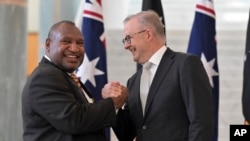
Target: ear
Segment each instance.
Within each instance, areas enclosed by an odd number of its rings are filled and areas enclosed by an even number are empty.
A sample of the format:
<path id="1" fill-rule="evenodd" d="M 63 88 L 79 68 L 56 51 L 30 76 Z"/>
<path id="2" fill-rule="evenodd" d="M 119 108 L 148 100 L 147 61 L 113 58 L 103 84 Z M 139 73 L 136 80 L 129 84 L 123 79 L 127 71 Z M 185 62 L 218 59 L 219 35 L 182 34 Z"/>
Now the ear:
<path id="1" fill-rule="evenodd" d="M 51 39 L 49 38 L 47 38 L 45 43 L 46 51 L 49 52 L 50 50 Z"/>
<path id="2" fill-rule="evenodd" d="M 146 31 L 147 33 L 147 37 L 148 41 L 152 40 L 152 39 L 154 36 L 154 31 L 150 28 L 149 27 Z"/>

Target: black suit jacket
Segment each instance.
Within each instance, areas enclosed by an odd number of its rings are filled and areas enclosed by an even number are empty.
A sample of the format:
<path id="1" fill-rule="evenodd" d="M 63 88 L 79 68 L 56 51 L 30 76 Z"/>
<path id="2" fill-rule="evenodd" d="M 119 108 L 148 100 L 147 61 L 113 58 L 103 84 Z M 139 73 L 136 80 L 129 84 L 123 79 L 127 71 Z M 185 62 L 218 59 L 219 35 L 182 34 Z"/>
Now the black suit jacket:
<path id="1" fill-rule="evenodd" d="M 117 118 L 117 126 L 113 128 L 120 141 L 131 141 L 136 137 L 138 141 L 211 141 L 213 130 L 213 122 L 212 99 L 211 89 L 207 75 L 200 59 L 195 56 L 187 54 L 174 52 L 168 48 L 162 58 L 150 87 L 146 104 L 145 112 L 145 116 L 143 116 L 140 99 L 140 78 L 142 71 L 140 68 L 128 81 L 129 97 L 127 103 L 124 108 L 119 110 Z"/>
<path id="2" fill-rule="evenodd" d="M 104 128 L 115 124 L 116 115 L 113 101 L 110 98 L 96 102 L 93 104 L 88 103 L 81 89 L 79 89 L 67 73 L 58 68 L 45 58 L 43 58 L 38 67 L 34 71 L 28 79 L 23 91 L 22 98 L 22 105 L 23 125 L 24 131 L 23 135 L 24 141 L 106 141 L 104 130 Z"/>

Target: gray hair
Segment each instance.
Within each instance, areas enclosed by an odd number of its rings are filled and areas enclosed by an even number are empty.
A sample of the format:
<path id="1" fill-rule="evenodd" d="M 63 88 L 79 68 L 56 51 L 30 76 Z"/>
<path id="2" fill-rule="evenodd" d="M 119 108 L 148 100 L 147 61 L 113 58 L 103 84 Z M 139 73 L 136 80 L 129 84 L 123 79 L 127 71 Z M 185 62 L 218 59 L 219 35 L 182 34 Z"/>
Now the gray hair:
<path id="1" fill-rule="evenodd" d="M 137 18 L 139 25 L 143 27 L 149 27 L 153 29 L 155 31 L 156 35 L 158 35 L 165 40 L 165 31 L 164 29 L 165 27 L 161 21 L 161 19 L 158 14 L 154 11 L 153 10 L 150 10 L 146 11 L 141 11 L 135 14 L 129 16 L 125 18 L 123 22 L 124 24 L 131 20 L 132 19 Z"/>

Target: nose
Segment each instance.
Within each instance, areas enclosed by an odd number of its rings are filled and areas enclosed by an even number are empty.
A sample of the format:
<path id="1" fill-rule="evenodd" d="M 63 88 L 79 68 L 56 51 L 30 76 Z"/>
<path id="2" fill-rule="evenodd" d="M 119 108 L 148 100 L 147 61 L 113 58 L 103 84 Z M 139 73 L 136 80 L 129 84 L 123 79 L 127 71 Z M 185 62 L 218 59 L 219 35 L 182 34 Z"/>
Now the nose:
<path id="1" fill-rule="evenodd" d="M 125 42 L 124 47 L 125 49 L 129 49 L 129 48 L 131 45 L 127 42 Z"/>
<path id="2" fill-rule="evenodd" d="M 77 43 L 73 42 L 72 42 L 69 48 L 71 51 L 79 51 L 79 45 Z"/>

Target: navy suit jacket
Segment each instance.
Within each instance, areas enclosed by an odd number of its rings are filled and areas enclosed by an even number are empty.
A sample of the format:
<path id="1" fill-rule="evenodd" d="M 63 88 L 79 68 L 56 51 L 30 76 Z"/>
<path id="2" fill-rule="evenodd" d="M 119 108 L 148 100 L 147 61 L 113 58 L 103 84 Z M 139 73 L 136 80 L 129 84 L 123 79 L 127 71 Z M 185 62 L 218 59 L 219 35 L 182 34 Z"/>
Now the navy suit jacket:
<path id="1" fill-rule="evenodd" d="M 136 137 L 137 141 L 211 141 L 213 130 L 213 121 L 212 100 L 211 87 L 205 70 L 199 58 L 193 55 L 175 52 L 168 48 L 162 58 L 150 87 L 145 109 L 145 115 L 143 116 L 140 99 L 140 78 L 142 71 L 140 68 L 128 81 L 129 97 L 124 109 L 120 109 L 117 116 L 117 126 L 113 128 L 120 141 L 131 141 Z"/>
<path id="2" fill-rule="evenodd" d="M 99 101 L 97 101 L 93 104 L 88 103 L 81 89 L 77 87 L 76 83 L 72 80 L 68 74 L 54 65 L 44 57 L 37 68 L 36 68 L 28 79 L 23 91 L 22 98 L 22 104 L 23 126 L 24 130 L 23 137 L 24 141 L 95 141 L 105 141 L 106 139 L 104 129 L 105 127 L 109 127 L 115 124 L 116 116 L 114 104 L 111 98 Z"/>

